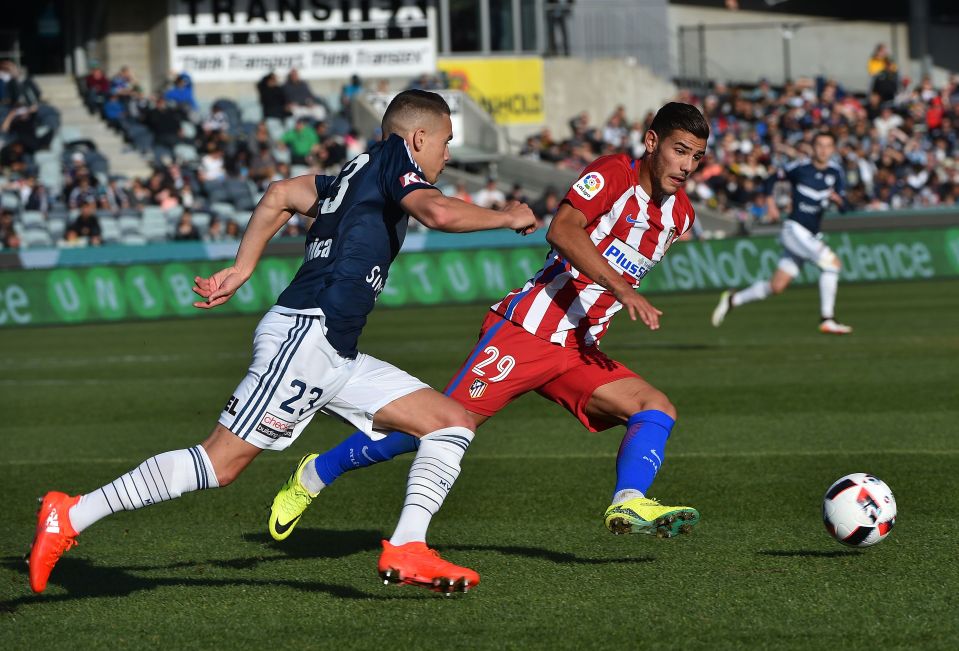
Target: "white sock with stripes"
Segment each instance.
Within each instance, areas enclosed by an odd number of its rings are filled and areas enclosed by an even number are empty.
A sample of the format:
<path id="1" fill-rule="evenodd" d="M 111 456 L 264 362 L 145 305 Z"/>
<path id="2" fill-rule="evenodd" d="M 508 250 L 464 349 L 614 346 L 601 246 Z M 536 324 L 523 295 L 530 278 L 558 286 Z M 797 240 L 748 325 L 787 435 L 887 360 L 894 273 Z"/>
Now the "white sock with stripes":
<path id="1" fill-rule="evenodd" d="M 765 280 L 759 280 L 746 288 L 735 292 L 730 300 L 733 307 L 737 307 L 746 303 L 766 299 L 772 292 L 770 282 Z"/>
<path id="2" fill-rule="evenodd" d="M 148 459 L 136 468 L 98 489 L 82 496 L 78 503 L 71 508 L 69 515 L 71 524 L 78 533 L 104 517 L 121 510 L 134 510 L 156 503 L 178 498 L 184 493 L 204 489 L 218 487 L 215 471 L 204 448 L 198 445 L 191 448 L 166 452 Z"/>
<path id="3" fill-rule="evenodd" d="M 410 468 L 406 496 L 399 521 L 390 541 L 394 546 L 416 541 L 425 542 L 427 529 L 432 517 L 439 509 L 460 472 L 460 462 L 474 436 L 473 432 L 463 427 L 449 427 L 427 434 L 420 439 L 420 446 Z"/>

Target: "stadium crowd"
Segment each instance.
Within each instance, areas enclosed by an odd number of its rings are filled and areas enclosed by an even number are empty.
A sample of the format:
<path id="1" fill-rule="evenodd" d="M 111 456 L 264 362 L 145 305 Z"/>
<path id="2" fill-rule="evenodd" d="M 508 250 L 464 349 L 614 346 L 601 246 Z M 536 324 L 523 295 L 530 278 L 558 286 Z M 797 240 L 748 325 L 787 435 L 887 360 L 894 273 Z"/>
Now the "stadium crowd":
<path id="1" fill-rule="evenodd" d="M 789 202 L 788 186 L 777 182 L 776 171 L 796 159 L 810 156 L 813 136 L 823 129 L 836 134 L 840 164 L 846 173 L 848 209 L 880 211 L 956 205 L 959 195 L 959 135 L 954 127 L 959 121 L 959 75 L 943 88 L 935 88 L 927 77 L 916 84 L 904 78 L 895 94 L 885 102 L 875 88 L 864 99 L 848 92 L 835 82 L 824 78 L 798 80 L 776 89 L 763 79 L 753 88 L 731 87 L 717 82 L 704 94 L 682 91 L 678 100 L 700 105 L 712 128 L 707 160 L 692 177 L 686 189 L 692 199 L 735 214 L 744 225 L 769 222 L 769 198 L 781 208 Z M 578 171 L 599 154 L 623 151 L 637 158 L 644 153 L 643 136 L 653 116 L 628 116 L 622 105 L 601 125 L 592 125 L 585 111 L 569 120 L 570 136 L 560 141 L 548 129 L 528 138 L 520 155 Z"/>
<path id="2" fill-rule="evenodd" d="M 294 69 L 284 77 L 270 72 L 254 86 L 259 101 L 242 104 L 224 98 L 201 110 L 189 74 L 171 73 L 156 94 L 145 94 L 127 65 L 110 77 L 97 65 L 78 84 L 87 106 L 152 162 L 153 172 L 144 179 L 110 174 L 109 164 L 88 140 L 67 141 L 60 154 L 62 179 L 38 176 L 37 153 L 50 147 L 58 122 L 54 111 L 40 101 L 41 89 L 9 62 L 0 65 L 0 185 L 6 196 L 2 207 L 36 212 L 65 222 L 56 239 L 61 246 L 126 240 L 113 220 L 162 213 L 163 223 L 143 232 L 146 241 L 173 239 L 219 240 L 240 237 L 244 220 L 270 181 L 304 173 L 336 172 L 343 162 L 365 150 L 369 143 L 352 126 L 350 104 L 361 91 L 389 92 L 389 83 L 381 79 L 371 87 L 354 75 L 335 98 L 318 97 Z M 959 75 L 943 88 L 935 88 L 929 79 L 900 81 L 887 52 L 878 47 L 869 63 L 873 91 L 858 97 L 828 78 L 802 79 L 776 89 L 763 79 L 753 87 L 732 87 L 717 82 L 706 92 L 681 91 L 677 99 L 701 106 L 712 128 L 709 154 L 685 188 L 692 199 L 736 216 L 744 228 L 769 221 L 771 202 L 783 209 L 790 199 L 787 186 L 777 182 L 776 171 L 794 159 L 810 155 L 812 135 L 825 128 L 837 135 L 839 157 L 846 174 L 848 209 L 877 211 L 955 205 L 959 196 Z M 643 155 L 643 135 L 653 115 L 629 116 L 621 105 L 601 125 L 593 124 L 585 111 L 569 120 L 569 133 L 562 139 L 546 129 L 527 139 L 519 155 L 578 172 L 598 155 L 623 151 L 635 157 Z M 463 185 L 443 187 L 446 192 L 490 208 L 511 199 L 530 201 L 538 217 L 548 220 L 562 195 L 552 186 L 538 197 L 527 197 L 521 186 L 504 193 L 492 179 L 473 195 Z M 17 232 L 0 215 L 0 244 L 9 249 L 21 245 Z M 442 86 L 439 78 L 423 74 L 407 86 L 432 89 Z M 302 235 L 303 223 L 293 219 L 282 235 Z M 101 233 L 101 220 L 110 227 Z"/>

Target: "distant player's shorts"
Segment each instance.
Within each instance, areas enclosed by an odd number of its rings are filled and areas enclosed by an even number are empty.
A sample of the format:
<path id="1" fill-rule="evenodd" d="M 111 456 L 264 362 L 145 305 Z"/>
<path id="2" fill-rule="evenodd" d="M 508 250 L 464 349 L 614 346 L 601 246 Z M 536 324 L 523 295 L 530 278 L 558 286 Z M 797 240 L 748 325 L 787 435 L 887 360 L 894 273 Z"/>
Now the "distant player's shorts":
<path id="1" fill-rule="evenodd" d="M 262 449 L 281 450 L 290 446 L 318 411 L 336 416 L 350 423 L 374 439 L 382 438 L 386 433 L 373 430 L 373 417 L 379 409 L 392 401 L 429 386 L 395 366 L 362 353 L 355 360 L 340 356 L 325 338 L 325 317 L 282 313 L 271 310 L 263 317 L 254 334 L 253 360 L 246 376 L 237 387 L 220 416 L 219 423 L 241 438 Z"/>
<path id="2" fill-rule="evenodd" d="M 778 263 L 778 268 L 794 278 L 799 275 L 802 265 L 807 262 L 814 264 L 823 271 L 839 271 L 839 261 L 836 255 L 824 242 L 821 234 L 814 234 L 795 220 L 789 219 L 784 222 L 780 237 L 780 241 L 784 249 Z"/>
<path id="3" fill-rule="evenodd" d="M 584 349 L 564 347 L 544 340 L 491 311 L 482 325 L 478 342 L 447 388 L 446 393 L 470 411 L 490 417 L 521 395 L 532 390 L 563 406 L 593 433 L 620 424 L 587 415 L 586 407 L 594 391 L 603 385 L 625 378 L 638 377 L 634 372 L 604 354 L 596 346 Z"/>

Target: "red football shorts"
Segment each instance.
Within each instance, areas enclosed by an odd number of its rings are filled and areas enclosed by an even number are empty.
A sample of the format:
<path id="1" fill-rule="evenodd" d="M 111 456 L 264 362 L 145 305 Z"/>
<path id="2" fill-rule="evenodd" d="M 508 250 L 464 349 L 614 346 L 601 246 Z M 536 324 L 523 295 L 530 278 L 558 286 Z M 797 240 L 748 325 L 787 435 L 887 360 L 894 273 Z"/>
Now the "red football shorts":
<path id="1" fill-rule="evenodd" d="M 532 390 L 566 408 L 590 431 L 595 432 L 610 428 L 618 423 L 588 415 L 586 409 L 589 399 L 598 387 L 623 378 L 638 377 L 634 372 L 604 354 L 597 347 L 583 348 L 568 348 L 543 340 L 510 321 L 491 311 L 483 323 L 477 344 L 444 392 L 474 413 L 492 416 L 516 398 Z"/>

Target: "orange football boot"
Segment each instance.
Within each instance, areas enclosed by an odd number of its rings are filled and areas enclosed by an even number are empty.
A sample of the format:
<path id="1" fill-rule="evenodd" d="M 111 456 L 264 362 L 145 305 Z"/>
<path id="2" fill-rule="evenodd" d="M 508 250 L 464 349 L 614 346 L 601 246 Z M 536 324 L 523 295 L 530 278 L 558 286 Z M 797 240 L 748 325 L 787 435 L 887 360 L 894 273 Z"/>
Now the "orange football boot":
<path id="1" fill-rule="evenodd" d="M 64 493 L 51 491 L 47 493 L 41 501 L 36 532 L 29 558 L 29 572 L 31 588 L 38 594 L 45 590 L 49 576 L 61 555 L 77 544 L 77 533 L 70 524 L 69 509 L 79 501 L 80 496 L 69 496 Z"/>
<path id="2" fill-rule="evenodd" d="M 467 568 L 458 566 L 442 559 L 437 551 L 430 548 L 423 542 L 412 542 L 397 546 L 392 545 L 388 540 L 382 540 L 383 551 L 378 562 L 379 575 L 385 583 L 401 583 L 426 587 L 436 592 L 440 592 L 448 596 L 455 592 L 466 592 L 480 583 L 480 574 Z"/>

